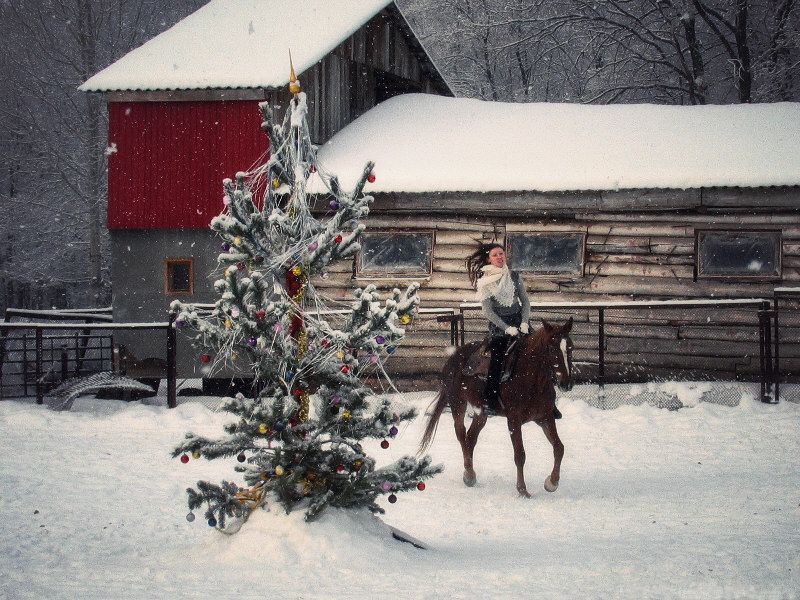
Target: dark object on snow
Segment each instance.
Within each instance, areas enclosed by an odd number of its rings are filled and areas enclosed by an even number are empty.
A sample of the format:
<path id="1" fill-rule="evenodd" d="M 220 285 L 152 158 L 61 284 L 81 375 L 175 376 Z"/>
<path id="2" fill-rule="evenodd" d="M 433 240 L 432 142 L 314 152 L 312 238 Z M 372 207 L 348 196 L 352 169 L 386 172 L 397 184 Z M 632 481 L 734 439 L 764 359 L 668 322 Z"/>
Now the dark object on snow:
<path id="1" fill-rule="evenodd" d="M 51 410 L 61 411 L 70 409 L 75 399 L 81 395 L 103 391 L 116 390 L 120 392 L 128 392 L 132 398 L 137 393 L 141 398 L 145 395 L 151 395 L 155 392 L 150 386 L 128 377 L 106 372 L 102 372 L 86 377 L 73 379 L 66 381 L 45 396 L 45 402 Z"/>

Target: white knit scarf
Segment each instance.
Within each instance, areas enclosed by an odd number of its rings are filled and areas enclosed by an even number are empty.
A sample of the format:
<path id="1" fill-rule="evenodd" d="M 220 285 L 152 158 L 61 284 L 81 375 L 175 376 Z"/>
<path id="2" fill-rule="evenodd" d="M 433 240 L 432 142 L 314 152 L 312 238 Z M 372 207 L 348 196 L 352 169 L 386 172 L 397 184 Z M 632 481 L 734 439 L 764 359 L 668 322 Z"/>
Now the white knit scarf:
<path id="1" fill-rule="evenodd" d="M 481 268 L 483 275 L 477 280 L 477 291 L 476 293 L 478 301 L 482 301 L 490 297 L 494 297 L 502 306 L 510 307 L 514 301 L 515 293 L 515 287 L 509 270 L 507 264 L 501 268 L 488 264 Z"/>

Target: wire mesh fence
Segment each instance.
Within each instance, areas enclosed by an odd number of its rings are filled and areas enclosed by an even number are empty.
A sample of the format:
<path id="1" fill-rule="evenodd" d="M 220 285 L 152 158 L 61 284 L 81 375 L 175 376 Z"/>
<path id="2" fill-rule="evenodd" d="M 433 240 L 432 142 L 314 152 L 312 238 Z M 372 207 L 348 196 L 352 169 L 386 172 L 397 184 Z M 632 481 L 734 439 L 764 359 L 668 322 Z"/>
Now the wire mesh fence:
<path id="1" fill-rule="evenodd" d="M 773 301 L 776 322 L 775 345 L 775 357 L 777 376 L 780 383 L 779 394 L 781 400 L 800 402 L 800 377 L 800 288 L 775 288 Z"/>
<path id="2" fill-rule="evenodd" d="M 777 291 L 772 305 L 766 300 L 726 300 L 605 303 L 540 303 L 532 305 L 532 323 L 536 326 L 541 319 L 560 324 L 572 317 L 576 385 L 568 395 L 604 409 L 645 402 L 670 409 L 696 400 L 736 405 L 743 394 L 764 395 L 764 317 L 768 312 L 767 330 L 775 325 L 769 348 L 774 348 L 775 373 L 781 380 L 781 400 L 800 401 L 800 289 Z M 2 364 L 0 398 L 35 394 L 35 381 L 45 387 L 63 379 L 111 369 L 114 328 L 147 327 L 169 328 L 167 324 L 49 325 L 41 324 L 25 329 L 21 324 L 3 325 Z M 406 337 L 401 345 L 388 349 L 385 356 L 373 362 L 364 356 L 360 374 L 375 391 L 433 391 L 439 388 L 440 375 L 446 360 L 456 346 L 485 338 L 488 324 L 476 304 L 454 308 L 425 308 L 406 327 Z M 166 348 L 153 348 L 154 355 L 170 357 Z M 332 313 L 325 319 L 337 319 Z"/>

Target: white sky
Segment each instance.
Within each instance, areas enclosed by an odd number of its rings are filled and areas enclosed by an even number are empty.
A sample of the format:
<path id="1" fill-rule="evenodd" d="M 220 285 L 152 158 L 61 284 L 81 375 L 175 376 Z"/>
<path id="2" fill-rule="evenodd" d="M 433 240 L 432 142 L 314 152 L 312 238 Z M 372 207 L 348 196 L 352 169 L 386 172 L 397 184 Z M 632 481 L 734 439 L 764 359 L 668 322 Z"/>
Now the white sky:
<path id="1" fill-rule="evenodd" d="M 319 159 L 326 169 L 338 175 L 346 189 L 354 183 L 368 160 L 375 161 L 376 182 L 367 185 L 366 192 L 500 191 L 529 190 L 549 191 L 732 186 L 752 187 L 759 186 L 800 185 L 800 103 L 707 106 L 617 105 L 587 105 L 544 103 L 513 104 L 413 94 L 391 98 L 355 121 L 320 148 Z"/>

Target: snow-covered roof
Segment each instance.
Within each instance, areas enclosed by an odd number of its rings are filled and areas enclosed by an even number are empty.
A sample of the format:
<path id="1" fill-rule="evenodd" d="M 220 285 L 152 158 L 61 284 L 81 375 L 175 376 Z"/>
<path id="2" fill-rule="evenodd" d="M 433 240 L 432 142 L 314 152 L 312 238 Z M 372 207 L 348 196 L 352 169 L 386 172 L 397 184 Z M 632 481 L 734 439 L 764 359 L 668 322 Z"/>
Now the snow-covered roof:
<path id="1" fill-rule="evenodd" d="M 212 0 L 208 4 L 87 80 L 79 89 L 87 92 L 224 88 L 273 88 L 289 84 L 289 50 L 297 75 L 314 65 L 379 12 L 393 0 L 229 0 Z"/>
<path id="2" fill-rule="evenodd" d="M 368 159 L 375 162 L 375 182 L 367 185 L 366 192 L 511 191 L 525 190 L 552 191 L 652 188 L 745 187 L 800 185 L 800 103 L 696 106 L 630 105 L 586 105 L 547 103 L 509 104 L 411 93 L 385 101 L 350 124 L 319 149 L 318 156 L 325 169 L 337 175 L 346 188 L 354 184 Z"/>

